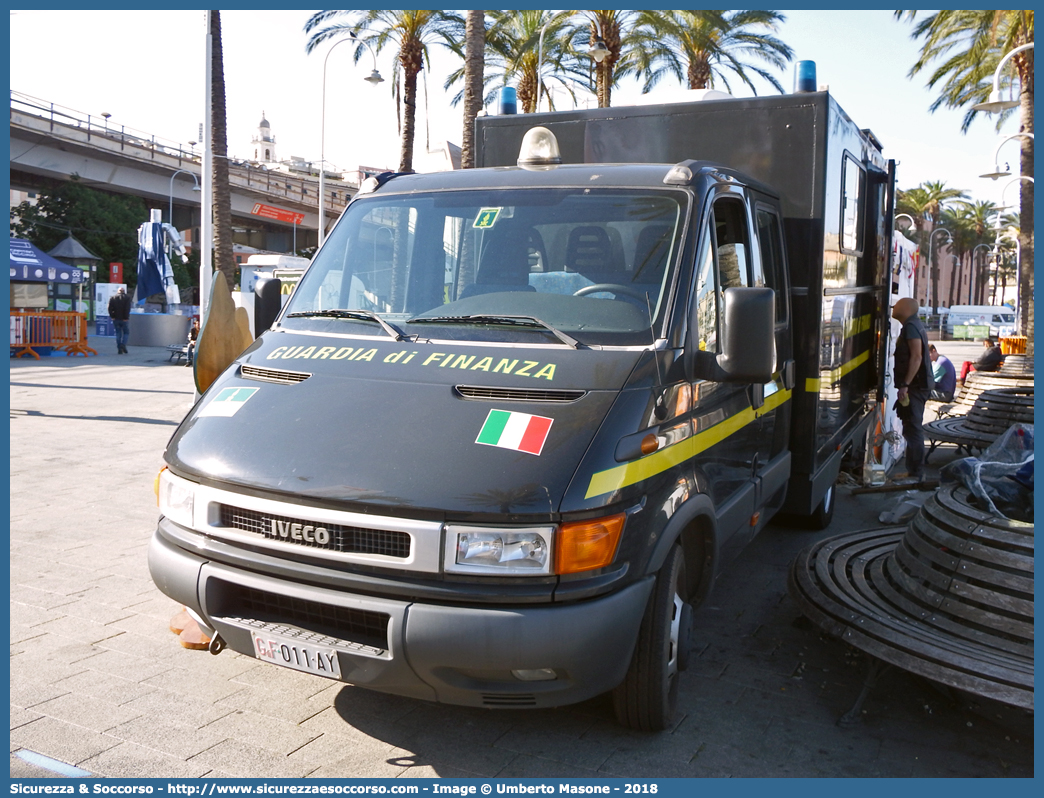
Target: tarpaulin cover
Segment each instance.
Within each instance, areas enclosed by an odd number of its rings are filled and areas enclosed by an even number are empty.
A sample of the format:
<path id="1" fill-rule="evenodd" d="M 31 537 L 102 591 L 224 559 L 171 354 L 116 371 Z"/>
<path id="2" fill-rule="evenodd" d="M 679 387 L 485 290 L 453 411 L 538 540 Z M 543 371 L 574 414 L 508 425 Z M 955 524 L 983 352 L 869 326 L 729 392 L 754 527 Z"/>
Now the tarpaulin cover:
<path id="1" fill-rule="evenodd" d="M 81 284 L 85 282 L 85 271 L 63 263 L 41 251 L 27 240 L 10 238 L 10 280 L 17 281 L 50 282 L 74 284 Z"/>

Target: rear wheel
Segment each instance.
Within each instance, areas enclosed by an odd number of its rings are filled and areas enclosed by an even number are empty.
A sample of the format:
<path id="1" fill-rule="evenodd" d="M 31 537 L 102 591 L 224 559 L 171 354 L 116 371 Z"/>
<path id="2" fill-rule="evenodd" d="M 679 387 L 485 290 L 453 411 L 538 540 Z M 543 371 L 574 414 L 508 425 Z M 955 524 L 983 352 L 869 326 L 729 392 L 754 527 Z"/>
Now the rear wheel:
<path id="1" fill-rule="evenodd" d="M 692 621 L 692 609 L 683 599 L 685 578 L 683 553 L 680 546 L 674 545 L 658 574 L 643 619 L 629 669 L 623 681 L 613 692 L 614 708 L 618 721 L 625 726 L 646 731 L 663 730 L 669 726 L 677 704 L 678 674 L 687 667 Z"/>

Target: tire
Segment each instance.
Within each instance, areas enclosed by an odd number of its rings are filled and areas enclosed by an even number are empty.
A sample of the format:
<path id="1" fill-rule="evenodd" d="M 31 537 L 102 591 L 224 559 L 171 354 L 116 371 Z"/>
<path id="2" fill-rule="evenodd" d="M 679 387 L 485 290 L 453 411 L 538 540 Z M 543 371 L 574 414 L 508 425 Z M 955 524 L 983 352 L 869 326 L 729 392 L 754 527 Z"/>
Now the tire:
<path id="1" fill-rule="evenodd" d="M 808 524 L 811 529 L 818 531 L 822 531 L 829 527 L 834 514 L 834 509 L 836 502 L 836 488 L 832 484 L 816 509 L 808 518 Z"/>
<path id="2" fill-rule="evenodd" d="M 681 547 L 675 544 L 658 574 L 639 631 L 632 659 L 624 680 L 613 692 L 614 711 L 618 720 L 624 726 L 645 731 L 659 731 L 669 727 L 677 705 L 679 673 L 688 663 L 688 650 L 691 637 L 692 610 L 681 597 L 685 580 L 684 559 Z"/>

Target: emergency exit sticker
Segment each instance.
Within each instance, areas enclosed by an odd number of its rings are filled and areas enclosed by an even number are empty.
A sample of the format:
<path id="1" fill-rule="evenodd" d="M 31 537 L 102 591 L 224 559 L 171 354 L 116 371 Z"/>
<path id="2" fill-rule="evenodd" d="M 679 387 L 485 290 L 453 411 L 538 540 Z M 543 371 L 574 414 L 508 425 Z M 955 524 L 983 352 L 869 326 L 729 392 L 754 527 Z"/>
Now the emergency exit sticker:
<path id="1" fill-rule="evenodd" d="M 495 224 L 503 208 L 497 207 L 492 208 L 481 208 L 473 224 L 473 228 L 483 229 L 484 228 L 492 228 Z"/>
<path id="2" fill-rule="evenodd" d="M 491 409 L 475 443 L 529 453 L 539 457 L 554 419 L 515 412 Z"/>
<path id="3" fill-rule="evenodd" d="M 198 416 L 216 416 L 231 417 L 260 389 L 256 388 L 225 388 L 218 392 L 216 396 L 201 409 Z"/>

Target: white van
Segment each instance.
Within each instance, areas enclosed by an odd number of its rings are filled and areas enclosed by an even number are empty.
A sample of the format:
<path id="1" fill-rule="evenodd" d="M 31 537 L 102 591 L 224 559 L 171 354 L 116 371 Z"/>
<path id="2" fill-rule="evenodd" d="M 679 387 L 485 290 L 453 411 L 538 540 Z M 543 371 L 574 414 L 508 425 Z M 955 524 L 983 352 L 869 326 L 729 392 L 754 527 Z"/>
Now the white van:
<path id="1" fill-rule="evenodd" d="M 1014 311 L 1006 305 L 999 306 L 987 305 L 954 305 L 949 310 L 946 322 L 946 331 L 953 335 L 955 326 L 964 325 L 980 325 L 989 327 L 989 335 L 993 337 L 1013 335 L 1016 322 Z"/>

